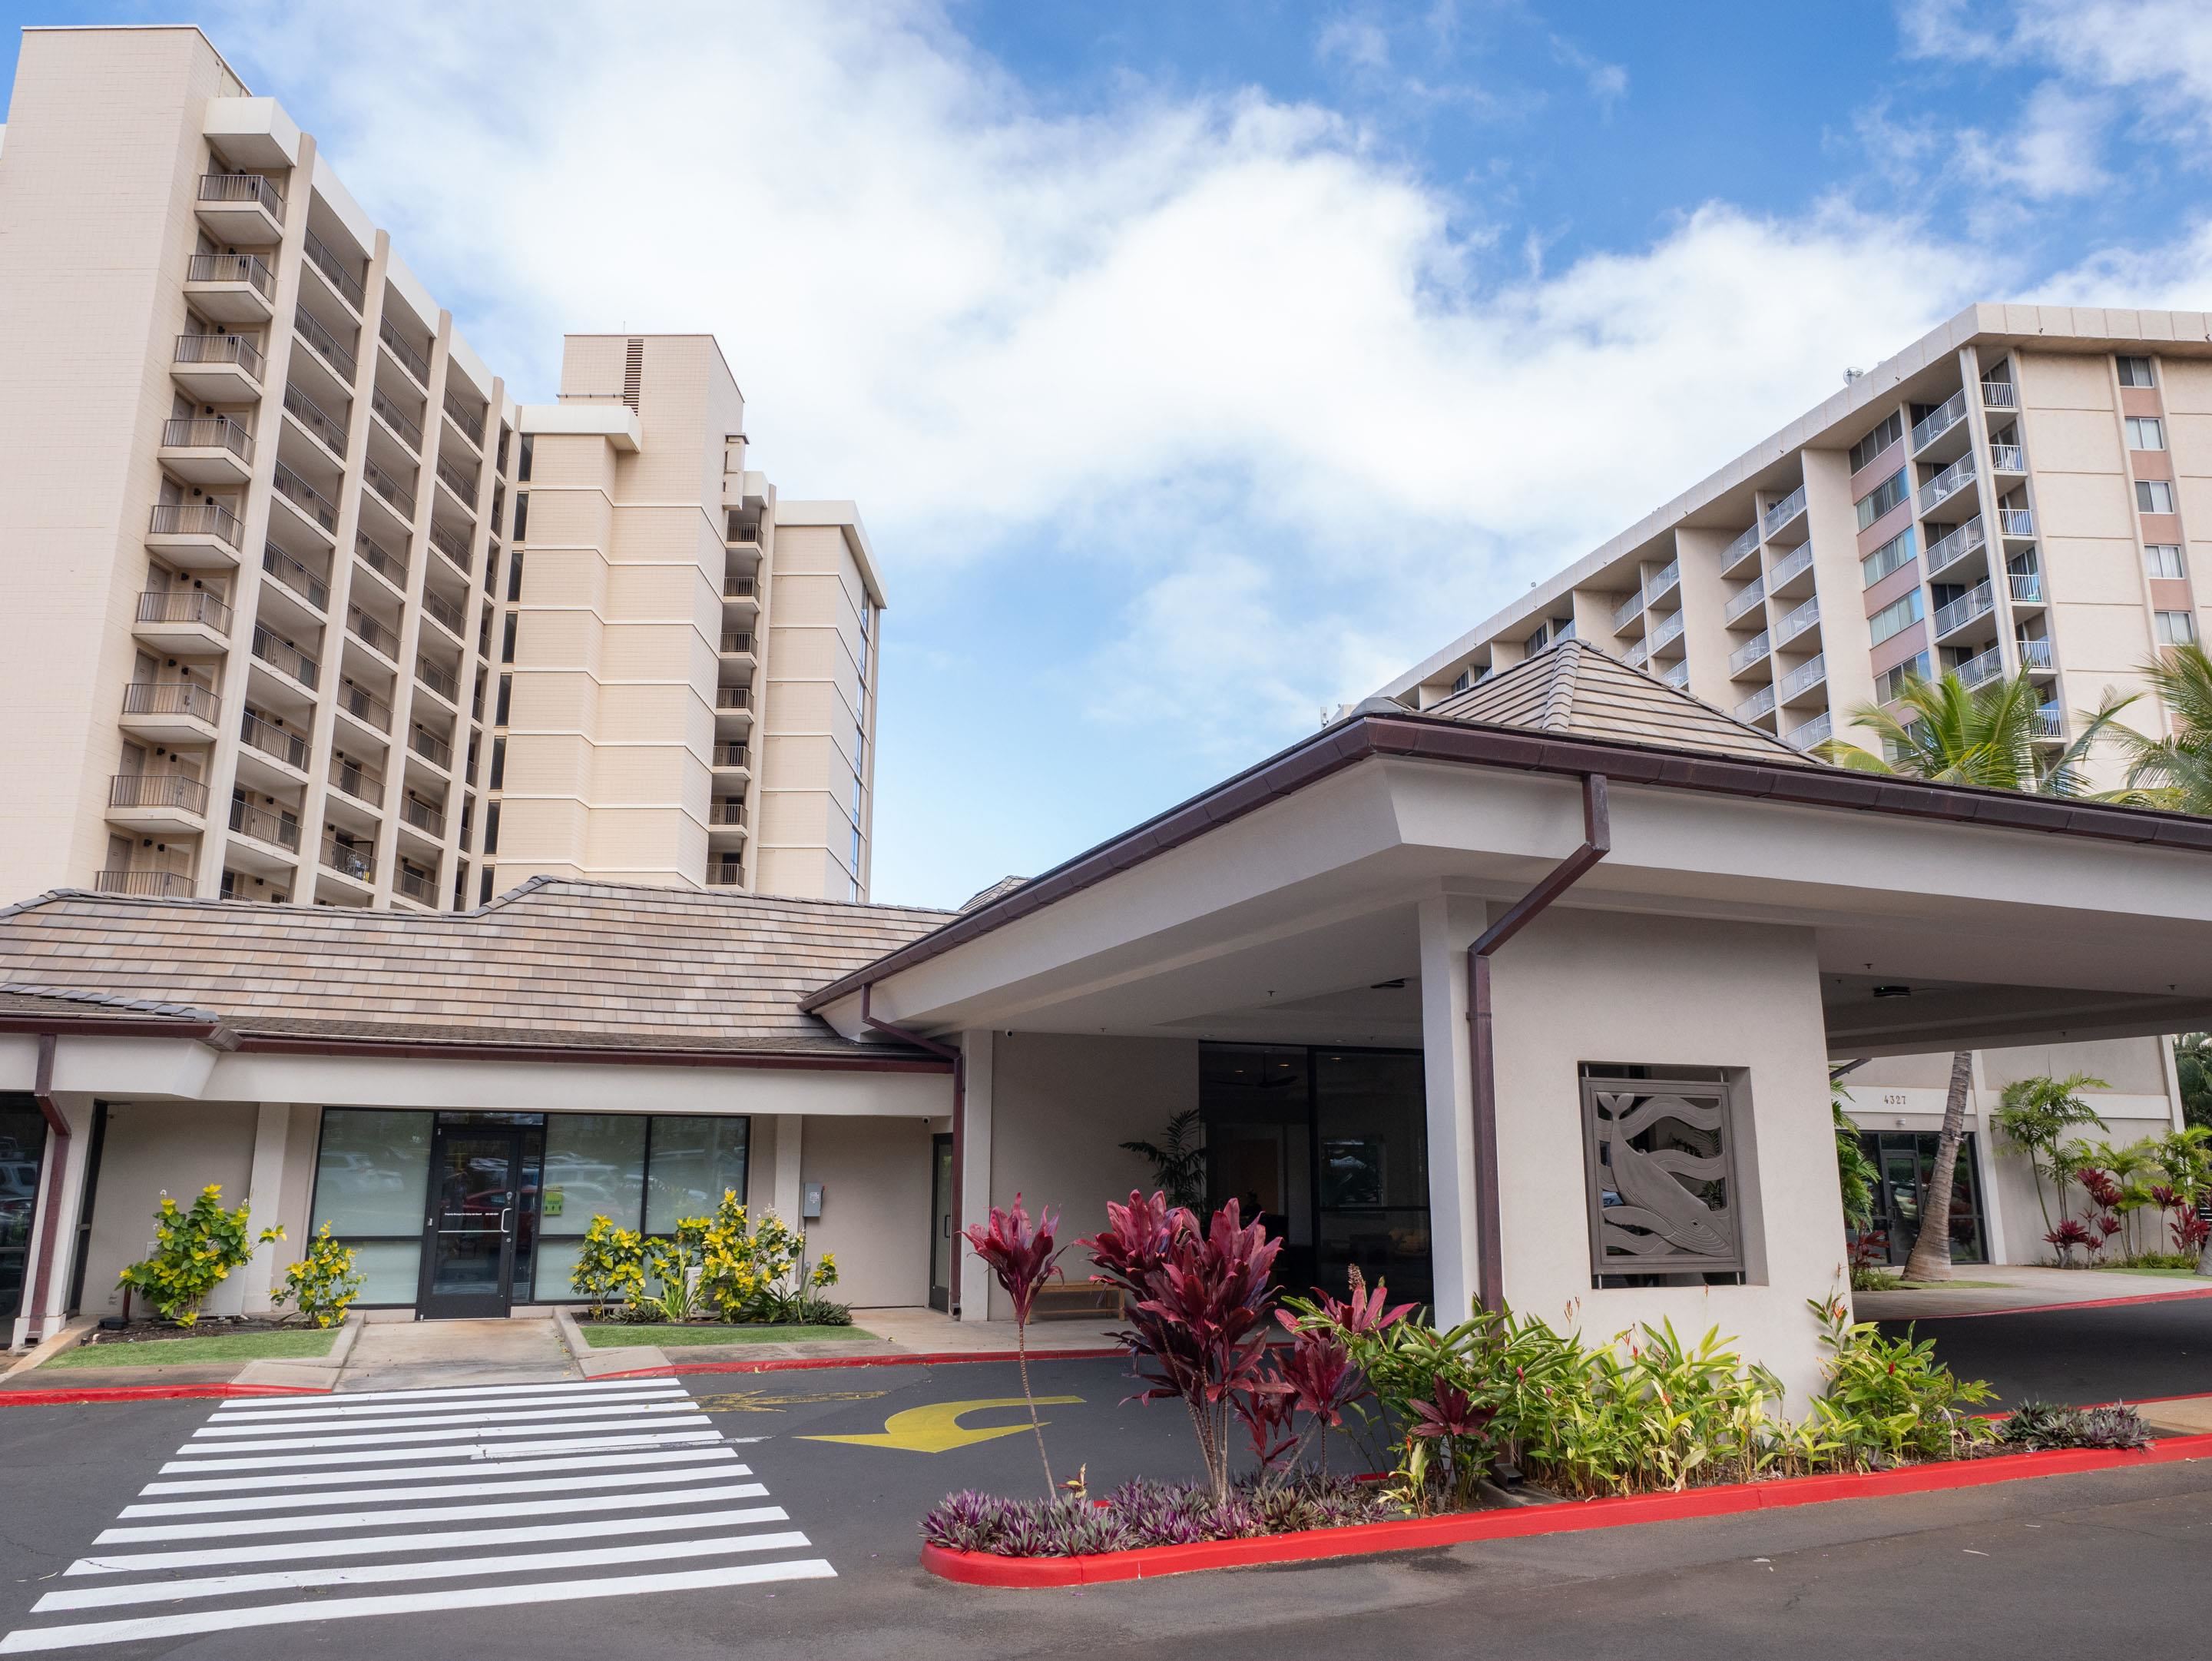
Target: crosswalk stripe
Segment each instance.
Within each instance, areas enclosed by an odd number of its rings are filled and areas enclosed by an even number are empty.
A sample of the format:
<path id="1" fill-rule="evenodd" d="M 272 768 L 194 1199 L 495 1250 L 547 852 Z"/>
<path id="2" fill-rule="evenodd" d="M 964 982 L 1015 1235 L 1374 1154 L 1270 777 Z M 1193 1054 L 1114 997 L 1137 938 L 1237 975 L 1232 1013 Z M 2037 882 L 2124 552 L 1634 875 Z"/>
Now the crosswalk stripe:
<path id="1" fill-rule="evenodd" d="M 523 1424 L 562 1420 L 580 1422 L 629 1415 L 641 1417 L 699 1413 L 703 1410 L 686 1397 L 670 1400 L 519 1409 L 494 1409 L 460 1415 L 409 1415 L 302 1425 L 292 1421 L 213 1424 L 192 1432 L 193 1439 L 245 1440 L 319 1432 L 365 1432 L 371 1429 Z"/>
<path id="2" fill-rule="evenodd" d="M 577 1471 L 678 1463 L 702 1460 L 736 1460 L 734 1448 L 696 1446 L 689 1437 L 676 1448 L 537 1459 L 473 1460 L 464 1465 L 416 1465 L 386 1470 L 365 1470 L 352 1467 L 273 1475 L 228 1477 L 150 1482 L 141 1488 L 141 1496 L 192 1493 L 242 1494 L 307 1488 L 337 1482 L 392 1482 L 458 1476 L 464 1469 L 492 1475 L 560 1470 Z M 437 1455 L 449 1454 L 453 1450 L 440 1449 Z"/>
<path id="3" fill-rule="evenodd" d="M 348 1420 L 403 1414 L 450 1415 L 507 1409 L 603 1406 L 685 1399 L 685 1391 L 679 1386 L 648 1391 L 583 1395 L 554 1397 L 538 1396 L 442 1401 L 431 1400 L 350 1403 L 343 1398 L 321 1398 L 325 1405 L 276 1410 L 255 1409 L 214 1415 L 210 1423 L 220 1427 L 258 1424 L 342 1422 Z"/>
<path id="4" fill-rule="evenodd" d="M 234 1458 L 199 1458 L 167 1462 L 159 1469 L 161 1475 L 189 1475 L 243 1469 L 306 1469 L 318 1467 L 431 1458 L 480 1459 L 543 1453 L 596 1451 L 690 1442 L 720 1442 L 726 1439 L 709 1426 L 700 1429 L 662 1430 L 649 1433 L 589 1436 L 548 1443 L 489 1441 L 427 1447 L 383 1448 L 324 1454 L 289 1453 L 276 1456 Z"/>
<path id="5" fill-rule="evenodd" d="M 800 1549 L 812 1543 L 802 1530 L 783 1531 L 564 1551 L 404 1563 L 265 1572 L 179 1580 L 161 1580 L 48 1592 L 33 1607 L 33 1613 L 105 1608 L 330 1585 L 346 1585 L 531 1573 L 724 1555 Z"/>
<path id="6" fill-rule="evenodd" d="M 642 1575 L 539 1582 L 435 1592 L 420 1591 L 185 1613 L 15 1630 L 0 1640 L 0 1653 L 17 1653 L 258 1627 L 405 1612 L 479 1608 L 732 1586 L 797 1579 L 834 1578 L 835 1571 L 826 1561 L 819 1558 Z"/>
<path id="7" fill-rule="evenodd" d="M 279 1562 L 329 1556 L 480 1547 L 549 1540 L 580 1539 L 629 1534 L 678 1532 L 789 1519 L 781 1507 L 764 1506 L 654 1518 L 609 1518 L 582 1523 L 364 1536 L 169 1552 L 104 1554 L 76 1561 L 64 1572 L 70 1575 L 121 1573 L 237 1562 Z"/>
<path id="8" fill-rule="evenodd" d="M 419 1400 L 463 1400 L 508 1396 L 550 1396 L 665 1390 L 672 1381 L 664 1378 L 635 1379 L 431 1387 L 315 1395 L 287 1400 L 264 1396 L 234 1398 L 217 1406 L 217 1415 L 270 1411 L 311 1411 L 333 1405 Z"/>
<path id="9" fill-rule="evenodd" d="M 696 1482 L 751 1474 L 743 1463 L 721 1463 L 595 1475 L 575 1474 L 518 1481 L 486 1481 L 387 1488 L 365 1488 L 318 1491 L 311 1494 L 261 1494 L 208 1500 L 126 1505 L 118 1515 L 123 1518 L 225 1514 L 307 1507 L 344 1502 L 386 1502 L 407 1500 L 536 1493 L 567 1493 L 647 1486 L 656 1483 Z"/>
<path id="10" fill-rule="evenodd" d="M 430 1430 L 381 1430 L 341 1435 L 275 1437 L 250 1443 L 234 1442 L 191 1444 L 179 1450 L 180 1455 L 251 1449 L 255 1451 L 428 1443 L 473 1439 L 485 1436 L 522 1437 L 647 1430 L 693 1421 L 702 1426 L 711 1423 L 706 1414 L 694 1407 L 683 1413 L 648 1417 L 629 1417 L 604 1423 L 564 1419 L 554 1423 L 523 1425 L 449 1426 Z"/>
<path id="11" fill-rule="evenodd" d="M 740 1482 L 689 1490 L 656 1490 L 641 1494 L 592 1494 L 552 1499 L 398 1508 L 392 1510 L 135 1525 L 107 1529 L 95 1537 L 94 1545 L 216 1538 L 246 1538 L 280 1534 L 422 1522 L 459 1521 L 507 1517 L 572 1515 L 764 1496 L 768 1489 L 760 1482 Z"/>

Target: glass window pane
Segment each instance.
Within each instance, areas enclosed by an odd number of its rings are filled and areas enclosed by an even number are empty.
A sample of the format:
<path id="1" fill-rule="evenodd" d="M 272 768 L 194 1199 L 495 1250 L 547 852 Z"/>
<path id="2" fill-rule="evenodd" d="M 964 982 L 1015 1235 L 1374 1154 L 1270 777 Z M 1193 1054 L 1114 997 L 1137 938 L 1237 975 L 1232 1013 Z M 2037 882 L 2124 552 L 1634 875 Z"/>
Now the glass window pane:
<path id="1" fill-rule="evenodd" d="M 364 1278 L 365 1284 L 356 1300 L 362 1305 L 412 1305 L 416 1302 L 422 1246 L 419 1239 L 402 1242 L 383 1241 L 365 1244 L 349 1242 L 355 1253 L 355 1271 Z"/>
<path id="2" fill-rule="evenodd" d="M 1315 1096 L 1321 1159 L 1321 1202 L 1323 1209 L 1427 1208 L 1428 1183 L 1425 1165 L 1425 1085 L 1423 1057 L 1418 1053 L 1319 1052 L 1315 1058 Z"/>
<path id="3" fill-rule="evenodd" d="M 646 1229 L 652 1233 L 672 1233 L 679 1220 L 710 1215 L 726 1189 L 745 1196 L 749 1119 L 741 1116 L 655 1117 L 653 1121 Z"/>
<path id="4" fill-rule="evenodd" d="M 582 1250 L 582 1239 L 576 1238 L 544 1238 L 540 1240 L 536 1255 L 535 1277 L 536 1296 L 547 1301 L 562 1302 L 580 1296 L 573 1290 L 571 1276 Z M 518 1262 L 518 1278 L 521 1268 Z"/>
<path id="5" fill-rule="evenodd" d="M 324 1110 L 313 1218 L 313 1227 L 328 1221 L 338 1236 L 399 1235 L 419 1238 L 422 1228 L 434 1115 L 421 1111 L 331 1109 Z M 411 1281 L 404 1301 L 413 1300 Z"/>
<path id="6" fill-rule="evenodd" d="M 544 1185 L 539 1214 L 543 1232 L 550 1235 L 580 1235 L 587 1232 L 595 1215 L 605 1215 L 621 1228 L 638 1229 L 643 1194 L 647 1119 L 641 1115 L 551 1114 L 547 1119 Z"/>

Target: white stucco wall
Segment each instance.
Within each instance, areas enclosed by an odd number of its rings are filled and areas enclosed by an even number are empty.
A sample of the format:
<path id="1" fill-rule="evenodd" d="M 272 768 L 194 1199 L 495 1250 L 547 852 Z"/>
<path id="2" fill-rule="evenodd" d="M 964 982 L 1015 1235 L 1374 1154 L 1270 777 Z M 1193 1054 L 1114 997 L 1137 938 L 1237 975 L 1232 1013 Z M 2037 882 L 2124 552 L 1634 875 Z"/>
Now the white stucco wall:
<path id="1" fill-rule="evenodd" d="M 205 1184 L 220 1183 L 226 1209 L 246 1202 L 258 1107 L 252 1103 L 111 1103 L 98 1172 L 81 1309 L 88 1316 L 119 1312 L 123 1302 L 117 1278 L 124 1266 L 143 1257 L 153 1243 L 154 1220 L 163 1191 L 187 1208 Z M 278 1221 L 277 1217 L 256 1217 L 256 1228 Z M 133 1293 L 134 1312 L 145 1310 L 143 1299 Z"/>
<path id="2" fill-rule="evenodd" d="M 932 1122 L 925 1117 L 871 1118 L 823 1116 L 808 1117 L 802 1126 L 801 1181 L 824 1184 L 823 1216 L 804 1226 L 811 1257 L 835 1252 L 842 1280 L 830 1295 L 856 1308 L 926 1305 L 928 1291 Z M 757 1195 L 770 1173 L 765 1168 L 748 1178 Z"/>

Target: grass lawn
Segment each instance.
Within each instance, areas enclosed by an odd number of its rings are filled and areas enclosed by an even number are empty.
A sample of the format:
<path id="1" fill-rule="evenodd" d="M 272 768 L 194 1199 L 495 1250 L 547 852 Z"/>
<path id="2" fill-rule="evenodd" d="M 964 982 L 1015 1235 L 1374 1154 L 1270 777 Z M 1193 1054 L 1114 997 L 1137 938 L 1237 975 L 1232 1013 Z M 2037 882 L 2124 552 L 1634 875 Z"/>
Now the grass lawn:
<path id="1" fill-rule="evenodd" d="M 579 1323 L 579 1328 L 592 1348 L 654 1346 L 667 1347 L 799 1342 L 874 1341 L 877 1335 L 854 1326 L 744 1324 L 732 1325 L 690 1324 L 675 1325 Z"/>
<path id="2" fill-rule="evenodd" d="M 2187 1280 L 2197 1278 L 2193 1268 L 2113 1265 L 2103 1268 L 2103 1272 L 2121 1273 Z M 2212 1288 L 2212 1279 L 2206 1281 L 2207 1288 Z"/>
<path id="3" fill-rule="evenodd" d="M 80 1345 L 64 1350 L 44 1364 L 42 1369 L 219 1363 L 266 1359 L 302 1359 L 325 1356 L 337 1335 L 337 1329 L 236 1334 L 215 1334 Z"/>

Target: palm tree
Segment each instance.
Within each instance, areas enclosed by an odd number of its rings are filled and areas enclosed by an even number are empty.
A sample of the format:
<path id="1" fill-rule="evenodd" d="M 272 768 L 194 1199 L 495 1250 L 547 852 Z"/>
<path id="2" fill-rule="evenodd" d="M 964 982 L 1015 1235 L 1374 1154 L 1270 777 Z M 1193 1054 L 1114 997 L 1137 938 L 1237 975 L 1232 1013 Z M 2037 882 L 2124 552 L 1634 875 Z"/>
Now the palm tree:
<path id="1" fill-rule="evenodd" d="M 2127 789 L 2112 794 L 2112 800 L 2202 814 L 2212 814 L 2212 659 L 2199 644 L 2172 646 L 2142 666 L 2142 673 L 2170 711 L 2172 733 L 2157 739 L 2120 727 L 2112 734 L 2128 760 Z"/>
<path id="2" fill-rule="evenodd" d="M 1881 754 L 1836 739 L 1820 748 L 1823 758 L 1856 770 L 1913 777 L 1936 782 L 2066 796 L 2085 794 L 2087 755 L 2131 699 L 2108 693 L 2097 712 L 2083 716 L 2080 735 L 2048 761 L 2038 749 L 2047 736 L 2042 691 L 2025 672 L 1970 689 L 1950 672 L 1932 681 L 1910 676 L 1894 702 L 1906 712 L 1902 718 L 1881 705 L 1864 705 L 1851 712 L 1854 724 L 1870 729 L 1884 741 Z M 1906 1281 L 1950 1278 L 1950 1220 L 1957 1154 L 1963 1136 L 1966 1102 L 1972 1075 L 1972 1051 L 1960 1050 L 1953 1057 L 1943 1119 L 1915 1244 L 1902 1273 Z"/>

